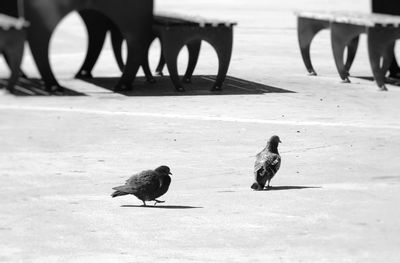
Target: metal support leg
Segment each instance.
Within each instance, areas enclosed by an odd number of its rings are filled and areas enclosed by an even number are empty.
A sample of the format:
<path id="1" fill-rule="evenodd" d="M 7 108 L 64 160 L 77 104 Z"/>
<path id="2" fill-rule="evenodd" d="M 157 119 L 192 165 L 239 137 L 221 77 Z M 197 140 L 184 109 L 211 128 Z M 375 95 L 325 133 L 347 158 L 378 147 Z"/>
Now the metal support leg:
<path id="1" fill-rule="evenodd" d="M 233 35 L 233 31 L 232 27 L 223 26 L 213 27 L 203 27 L 177 26 L 169 28 L 168 29 L 161 26 L 158 29 L 162 45 L 163 54 L 169 71 L 170 77 L 177 91 L 184 91 L 184 87 L 180 81 L 177 68 L 177 59 L 181 48 L 189 43 L 190 47 L 189 55 L 190 57 L 188 70 L 186 72 L 185 76 L 186 78 L 190 77 L 197 62 L 198 52 L 200 49 L 200 42 L 203 40 L 209 42 L 213 47 L 218 55 L 219 65 L 216 81 L 212 89 L 213 91 L 220 90 L 225 79 L 229 67 L 232 51 Z"/>
<path id="2" fill-rule="evenodd" d="M 88 34 L 88 47 L 86 56 L 84 62 L 78 72 L 75 76 L 75 78 L 85 79 L 90 79 L 93 77 L 91 73 L 95 64 L 96 63 L 101 52 L 105 41 L 107 31 L 109 30 L 109 26 L 111 22 L 109 19 L 99 12 L 92 10 L 83 10 L 79 12 L 86 26 Z"/>
<path id="3" fill-rule="evenodd" d="M 223 27 L 221 28 L 217 27 L 210 33 L 205 35 L 204 39 L 209 41 L 209 43 L 213 46 L 217 53 L 218 57 L 219 65 L 218 72 L 215 83 L 211 91 L 218 91 L 222 90 L 222 85 L 226 77 L 230 63 L 232 51 L 233 41 L 233 29 L 230 27 Z"/>
<path id="4" fill-rule="evenodd" d="M 381 91 L 386 91 L 387 89 L 385 85 L 385 76 L 390 67 L 393 58 L 392 53 L 392 47 L 395 40 L 400 37 L 400 33 L 399 29 L 395 28 L 383 28 L 376 27 L 367 29 L 368 35 L 368 52 L 372 71 L 376 82 Z"/>
<path id="5" fill-rule="evenodd" d="M 329 28 L 329 22 L 321 20 L 298 17 L 298 38 L 301 54 L 305 65 L 310 75 L 317 75 L 312 65 L 310 55 L 310 46 L 313 39 L 317 33 L 323 29 Z"/>
<path id="6" fill-rule="evenodd" d="M 170 78 L 174 85 L 176 90 L 180 92 L 186 91 L 185 90 L 179 78 L 177 63 L 178 56 L 180 51 L 185 44 L 184 33 L 179 30 L 173 29 L 175 30 L 167 30 L 161 29 L 161 39 L 163 54 L 163 59 L 164 57 L 169 72 Z"/>
<path id="7" fill-rule="evenodd" d="M 155 71 L 157 75 L 162 76 L 163 76 L 163 70 L 166 63 L 165 59 L 164 54 L 163 46 L 161 41 L 160 39 L 161 45 L 161 49 L 159 61 Z"/>
<path id="8" fill-rule="evenodd" d="M 365 27 L 347 24 L 339 23 L 331 23 L 331 41 L 333 54 L 336 66 L 339 74 L 344 83 L 350 83 L 349 77 L 349 70 L 354 59 L 356 50 L 357 50 L 358 38 L 360 34 L 365 32 Z M 348 49 L 348 54 L 346 64 L 344 61 L 344 53 L 346 46 Z"/>
<path id="9" fill-rule="evenodd" d="M 111 41 L 114 56 L 117 62 L 117 65 L 122 73 L 125 66 L 122 56 L 122 51 L 123 37 L 119 29 L 114 25 L 112 25 L 110 29 Z"/>
<path id="10" fill-rule="evenodd" d="M 11 93 L 14 91 L 14 87 L 19 77 L 21 72 L 20 68 L 23 56 L 26 34 L 24 31 L 13 29 L 9 29 L 4 37 L 6 43 L 0 43 L 3 48 L 5 57 L 7 58 L 7 63 L 10 69 L 10 75 L 8 83 L 7 88 Z"/>
<path id="11" fill-rule="evenodd" d="M 149 56 L 147 55 L 145 59 L 142 63 L 142 65 L 141 65 L 146 78 L 147 82 L 151 83 L 155 83 L 156 82 L 151 72 L 151 70 L 149 64 Z M 147 50 L 146 54 L 149 54 L 149 50 Z M 150 49 L 150 46 L 149 47 Z"/>
<path id="12" fill-rule="evenodd" d="M 198 61 L 200 51 L 201 47 L 201 41 L 197 40 L 195 41 L 189 42 L 187 45 L 189 58 L 188 60 L 188 64 L 186 72 L 183 78 L 183 81 L 190 84 L 192 76 Z"/>
<path id="13" fill-rule="evenodd" d="M 28 36 L 30 49 L 39 71 L 45 84 L 45 88 L 47 92 L 56 92 L 54 91 L 63 92 L 64 88 L 59 84 L 54 75 L 51 68 L 49 58 L 49 46 L 51 35 L 55 27 L 59 21 L 53 21 L 52 27 L 49 28 L 47 25 L 40 25 L 46 21 L 38 20 L 33 22 L 31 18 L 31 24 L 27 31 L 29 31 Z"/>
<path id="14" fill-rule="evenodd" d="M 356 37 L 351 40 L 351 41 L 347 46 L 347 59 L 345 65 L 345 69 L 349 72 L 353 63 L 355 56 L 357 52 L 359 41 L 359 36 Z"/>
<path id="15" fill-rule="evenodd" d="M 389 77 L 394 78 L 400 78 L 400 68 L 398 64 L 397 60 L 395 56 L 394 47 L 395 49 L 395 43 L 393 43 L 393 44 L 390 48 L 391 55 L 393 59 L 392 58 L 392 62 L 390 66 L 389 71 L 390 72 Z"/>

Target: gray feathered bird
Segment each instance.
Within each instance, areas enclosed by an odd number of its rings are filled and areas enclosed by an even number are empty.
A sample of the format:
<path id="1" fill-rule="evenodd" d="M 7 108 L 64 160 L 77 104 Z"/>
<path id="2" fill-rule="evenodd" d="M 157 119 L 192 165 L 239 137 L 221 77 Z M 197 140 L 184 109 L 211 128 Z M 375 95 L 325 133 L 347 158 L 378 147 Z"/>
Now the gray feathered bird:
<path id="1" fill-rule="evenodd" d="M 135 196 L 143 202 L 144 206 L 146 206 L 146 201 L 155 201 L 155 206 L 157 203 L 161 203 L 165 202 L 156 199 L 161 196 L 167 192 L 171 182 L 171 178 L 169 175 L 171 174 L 169 166 L 161 166 L 153 170 L 146 170 L 132 176 L 126 181 L 125 185 L 120 186 L 112 188 L 115 192 L 110 196 L 114 197 L 131 194 Z"/>
<path id="2" fill-rule="evenodd" d="M 281 158 L 278 151 L 278 144 L 281 143 L 280 138 L 274 134 L 269 140 L 265 148 L 261 152 L 256 155 L 256 159 L 254 167 L 254 173 L 255 181 L 251 187 L 252 189 L 257 190 L 263 190 L 267 182 L 267 188 L 271 187 L 270 186 L 270 182 L 279 169 L 281 164 Z"/>

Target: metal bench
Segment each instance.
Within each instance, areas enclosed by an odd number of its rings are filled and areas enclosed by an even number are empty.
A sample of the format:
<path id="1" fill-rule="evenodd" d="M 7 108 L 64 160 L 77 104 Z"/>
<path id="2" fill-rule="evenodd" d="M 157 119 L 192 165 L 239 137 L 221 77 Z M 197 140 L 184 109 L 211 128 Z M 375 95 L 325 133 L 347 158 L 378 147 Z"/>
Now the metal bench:
<path id="1" fill-rule="evenodd" d="M 122 89 L 129 88 L 134 80 L 137 71 L 145 56 L 152 29 L 153 0 L 98 0 L 94 1 L 90 0 L 29 0 L 24 2 L 24 9 L 26 18 L 31 24 L 28 30 L 28 40 L 32 54 L 46 87 L 46 91 L 63 91 L 63 87 L 59 84 L 54 75 L 51 68 L 49 58 L 49 45 L 51 36 L 58 23 L 69 13 L 73 11 L 90 10 L 112 21 L 126 37 L 128 53 L 127 58 L 127 62 L 121 77 L 115 87 L 115 89 Z M 103 43 L 94 44 L 101 47 Z"/>
<path id="2" fill-rule="evenodd" d="M 221 90 L 224 81 L 229 67 L 232 50 L 233 38 L 233 27 L 236 23 L 217 20 L 207 20 L 200 18 L 190 17 L 174 14 L 156 14 L 153 19 L 153 34 L 152 41 L 156 38 L 160 38 L 162 52 L 156 72 L 161 75 L 164 65 L 166 64 L 172 81 L 177 91 L 183 91 L 185 90 L 179 78 L 177 67 L 177 58 L 182 47 L 187 46 L 189 53 L 189 60 L 188 67 L 184 76 L 183 81 L 189 84 L 198 59 L 201 45 L 201 41 L 207 41 L 216 51 L 219 61 L 219 68 L 217 78 L 212 90 Z M 108 30 L 111 32 L 112 45 L 117 62 L 122 71 L 124 67 L 123 60 L 121 54 L 121 48 L 124 37 L 115 26 L 106 21 L 98 19 L 92 14 L 80 14 L 88 27 L 99 27 L 103 28 L 101 35 L 95 31 L 89 32 L 89 42 L 95 42 L 95 40 L 100 38 L 104 40 L 105 35 Z M 89 44 L 88 54 L 81 68 L 76 76 L 79 78 L 91 78 L 91 72 L 101 50 L 91 50 Z M 146 60 L 142 62 L 142 66 L 148 81 L 154 82 L 147 58 Z"/>
<path id="3" fill-rule="evenodd" d="M 349 71 L 356 55 L 359 39 L 359 35 L 363 33 L 367 34 L 368 53 L 372 72 L 378 86 L 382 90 L 387 90 L 385 83 L 385 76 L 390 66 L 394 56 L 393 51 L 394 41 L 400 37 L 400 17 L 396 16 L 380 14 L 375 14 L 336 12 L 302 12 L 297 14 L 298 20 L 298 36 L 300 48 L 303 60 L 308 72 L 312 75 L 317 75 L 310 60 L 310 46 L 314 37 L 320 30 L 329 28 L 331 32 L 331 41 L 333 54 L 336 66 L 341 79 L 345 82 L 350 82 L 349 77 Z M 345 62 L 343 59 L 344 51 L 347 47 L 347 58 Z"/>
<path id="4" fill-rule="evenodd" d="M 219 65 L 217 77 L 212 90 L 217 91 L 222 89 L 222 85 L 226 77 L 230 62 L 232 52 L 233 38 L 233 27 L 237 23 L 218 20 L 211 20 L 193 17 L 185 17 L 181 15 L 158 14 L 154 22 L 153 29 L 155 36 L 159 38 L 162 46 L 162 54 L 168 69 L 170 77 L 177 91 L 184 91 L 184 88 L 179 78 L 177 67 L 177 60 L 180 50 L 187 44 L 189 52 L 189 59 L 188 68 L 183 79 L 185 82 L 189 82 L 197 62 L 201 41 L 207 41 L 215 50 L 218 57 Z M 162 72 L 162 63 L 159 63 L 158 72 Z"/>
<path id="5" fill-rule="evenodd" d="M 18 79 L 20 72 L 20 68 L 22 60 L 24 49 L 24 45 L 26 38 L 26 33 L 25 29 L 29 24 L 22 18 L 18 19 L 4 14 L 0 14 L 0 51 L 4 56 L 7 63 L 11 71 L 8 83 L 7 88 L 10 92 L 13 92 L 15 83 Z"/>

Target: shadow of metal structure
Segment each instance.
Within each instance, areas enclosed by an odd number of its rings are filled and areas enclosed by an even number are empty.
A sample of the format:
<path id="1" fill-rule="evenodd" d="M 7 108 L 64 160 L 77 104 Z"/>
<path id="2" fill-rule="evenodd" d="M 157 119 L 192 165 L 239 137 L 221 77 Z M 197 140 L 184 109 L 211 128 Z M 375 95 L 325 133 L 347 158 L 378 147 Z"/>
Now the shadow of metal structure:
<path id="1" fill-rule="evenodd" d="M 12 94 L 16 96 L 47 96 L 51 95 L 56 96 L 86 96 L 84 93 L 78 92 L 71 89 L 65 88 L 63 92 L 57 92 L 59 91 L 51 92 L 45 90 L 45 84 L 42 80 L 33 78 L 28 79 L 26 78 L 19 78 L 17 82 L 15 83 Z M 9 86 L 9 80 L 0 79 L 0 88 Z"/>
<path id="2" fill-rule="evenodd" d="M 208 95 L 237 95 L 254 94 L 277 93 L 296 93 L 293 91 L 283 89 L 233 77 L 227 76 L 225 81 L 223 90 L 217 92 L 209 90 L 210 85 L 215 82 L 216 76 L 214 75 L 196 75 L 192 77 L 192 82 L 189 84 L 185 84 L 186 92 L 176 92 L 168 76 L 163 76 L 155 77 L 155 83 L 149 83 L 144 76 L 136 78 L 133 90 L 121 91 L 119 93 L 126 96 L 185 96 Z M 85 79 L 85 81 L 108 90 L 113 90 L 113 83 L 115 83 L 115 78 L 94 78 L 90 79 Z"/>
<path id="3" fill-rule="evenodd" d="M 395 86 L 400 87 L 400 75 L 397 77 L 392 77 L 390 76 L 385 78 L 385 83 L 388 84 Z M 369 81 L 375 81 L 373 76 L 353 76 L 351 77 L 356 78 Z"/>

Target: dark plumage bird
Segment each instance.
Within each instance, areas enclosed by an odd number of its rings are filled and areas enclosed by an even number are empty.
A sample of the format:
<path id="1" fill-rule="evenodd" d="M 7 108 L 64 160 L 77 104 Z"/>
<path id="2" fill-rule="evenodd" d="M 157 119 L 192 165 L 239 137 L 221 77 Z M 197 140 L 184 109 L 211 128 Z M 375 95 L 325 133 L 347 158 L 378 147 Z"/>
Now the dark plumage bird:
<path id="1" fill-rule="evenodd" d="M 131 194 L 135 196 L 143 202 L 144 206 L 146 206 L 146 201 L 155 201 L 155 205 L 158 203 L 162 203 L 166 201 L 157 200 L 157 198 L 163 195 L 167 192 L 171 182 L 171 178 L 169 175 L 171 174 L 169 166 L 161 166 L 153 170 L 146 170 L 132 176 L 126 181 L 125 185 L 120 186 L 112 188 L 115 192 L 110 196 L 114 197 Z"/>
<path id="2" fill-rule="evenodd" d="M 254 167 L 254 173 L 255 181 L 251 187 L 252 189 L 257 190 L 263 190 L 267 182 L 267 188 L 271 187 L 270 186 L 270 182 L 279 169 L 281 164 L 281 158 L 278 151 L 278 144 L 281 143 L 280 138 L 274 134 L 269 140 L 265 148 L 261 152 L 256 155 L 256 159 Z"/>

